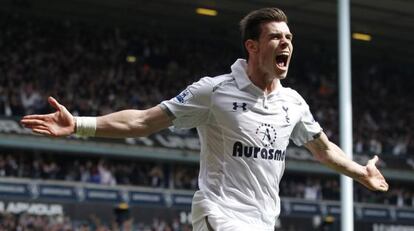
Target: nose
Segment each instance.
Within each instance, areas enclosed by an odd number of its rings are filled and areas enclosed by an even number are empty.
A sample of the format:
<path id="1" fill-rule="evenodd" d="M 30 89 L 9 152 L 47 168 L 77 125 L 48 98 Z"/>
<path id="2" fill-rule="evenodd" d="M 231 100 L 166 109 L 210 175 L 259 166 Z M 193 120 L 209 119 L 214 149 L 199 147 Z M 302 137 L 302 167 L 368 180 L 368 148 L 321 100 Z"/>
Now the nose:
<path id="1" fill-rule="evenodd" d="M 279 37 L 280 41 L 284 42 L 282 43 L 287 43 L 291 42 L 291 34 L 287 33 L 281 33 L 281 36 Z"/>
<path id="2" fill-rule="evenodd" d="M 280 46 L 283 48 L 287 48 L 285 47 L 289 46 L 289 44 L 290 40 L 285 37 L 287 36 L 283 36 L 280 40 Z"/>

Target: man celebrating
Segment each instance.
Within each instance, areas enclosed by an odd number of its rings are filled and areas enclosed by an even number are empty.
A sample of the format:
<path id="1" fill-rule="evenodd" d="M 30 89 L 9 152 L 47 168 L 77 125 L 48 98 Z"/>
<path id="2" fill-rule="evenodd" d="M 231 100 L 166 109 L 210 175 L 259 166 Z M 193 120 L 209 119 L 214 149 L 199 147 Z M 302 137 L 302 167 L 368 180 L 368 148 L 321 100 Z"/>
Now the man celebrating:
<path id="1" fill-rule="evenodd" d="M 249 13 L 240 23 L 243 45 L 248 60 L 238 59 L 231 67 L 231 73 L 215 77 L 205 77 L 190 86 L 174 98 L 147 110 L 126 110 L 99 117 L 73 117 L 66 108 L 50 97 L 49 102 L 57 111 L 46 115 L 31 115 L 23 117 L 22 124 L 37 133 L 53 136 L 66 136 L 74 133 L 87 136 L 112 137 L 126 137 L 145 136 L 173 125 L 180 128 L 197 127 L 201 143 L 199 185 L 200 189 L 194 195 L 192 209 L 193 229 L 197 231 L 215 230 L 233 231 L 274 230 L 275 222 L 280 212 L 279 184 L 285 168 L 286 149 L 290 138 L 296 145 L 304 145 L 319 161 L 335 170 L 352 178 L 372 190 L 387 191 L 389 186 L 375 165 L 379 157 L 369 160 L 367 166 L 362 166 L 347 158 L 341 149 L 329 141 L 319 124 L 315 121 L 305 100 L 295 90 L 281 86 L 281 80 L 286 78 L 293 50 L 292 35 L 287 24 L 287 17 L 279 8 L 264 8 Z"/>

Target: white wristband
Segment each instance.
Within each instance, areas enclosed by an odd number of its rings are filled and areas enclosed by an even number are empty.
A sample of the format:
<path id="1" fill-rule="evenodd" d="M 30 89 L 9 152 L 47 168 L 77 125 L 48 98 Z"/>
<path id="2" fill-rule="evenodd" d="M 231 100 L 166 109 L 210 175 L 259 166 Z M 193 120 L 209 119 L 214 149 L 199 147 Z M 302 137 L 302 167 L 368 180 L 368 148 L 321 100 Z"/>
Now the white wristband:
<path id="1" fill-rule="evenodd" d="M 76 135 L 81 136 L 86 136 L 84 137 L 93 136 L 91 137 L 95 136 L 97 123 L 96 121 L 96 117 L 76 117 Z"/>

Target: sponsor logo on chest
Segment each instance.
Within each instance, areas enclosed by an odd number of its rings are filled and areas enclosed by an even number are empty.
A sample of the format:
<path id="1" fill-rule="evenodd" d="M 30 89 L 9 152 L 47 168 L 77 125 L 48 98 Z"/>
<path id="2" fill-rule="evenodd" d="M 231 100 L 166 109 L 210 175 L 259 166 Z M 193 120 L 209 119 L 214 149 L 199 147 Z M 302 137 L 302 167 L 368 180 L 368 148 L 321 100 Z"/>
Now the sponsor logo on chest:
<path id="1" fill-rule="evenodd" d="M 285 160 L 286 150 L 284 150 L 269 148 L 250 146 L 243 145 L 241 142 L 235 142 L 233 146 L 233 151 L 232 155 L 235 157 L 242 157 L 256 159 L 263 159 L 268 160 L 283 161 Z"/>

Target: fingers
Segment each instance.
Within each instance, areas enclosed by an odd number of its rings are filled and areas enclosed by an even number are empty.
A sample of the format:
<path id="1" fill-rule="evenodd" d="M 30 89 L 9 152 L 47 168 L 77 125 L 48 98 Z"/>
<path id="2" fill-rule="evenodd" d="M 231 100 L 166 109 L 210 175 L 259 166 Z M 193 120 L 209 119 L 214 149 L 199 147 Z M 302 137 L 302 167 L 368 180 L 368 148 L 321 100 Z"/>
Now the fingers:
<path id="1" fill-rule="evenodd" d="M 33 116 L 28 116 L 23 118 L 21 121 L 22 125 L 26 127 L 31 126 L 38 126 L 36 125 L 46 126 L 46 124 L 44 120 L 45 117 L 42 115 L 31 115 Z"/>
<path id="2" fill-rule="evenodd" d="M 43 135 L 52 136 L 52 133 L 48 130 L 37 128 L 36 129 L 32 129 L 33 131 L 33 132 Z"/>
<path id="3" fill-rule="evenodd" d="M 51 132 L 50 131 L 49 127 L 48 127 L 44 125 L 34 124 L 27 124 L 29 125 L 25 125 L 25 128 L 31 129 L 34 132 L 38 130 L 43 130 L 47 131 Z"/>
<path id="4" fill-rule="evenodd" d="M 378 161 L 379 159 L 377 155 L 376 154 L 373 158 L 368 161 L 367 165 L 375 165 Z"/>
<path id="5" fill-rule="evenodd" d="M 378 179 L 373 179 L 369 182 L 366 183 L 368 184 L 364 184 L 366 187 L 373 191 L 377 191 L 384 192 L 388 191 L 389 187 L 389 186 L 385 179 L 384 179 L 381 174 L 380 178 L 378 175 L 377 178 Z"/>
<path id="6" fill-rule="evenodd" d="M 44 135 L 52 135 L 52 133 L 49 128 L 45 125 L 41 123 L 33 123 L 29 122 L 31 123 L 24 124 L 24 128 L 25 127 L 32 130 L 35 134 L 36 133 Z"/>
<path id="7" fill-rule="evenodd" d="M 370 182 L 368 188 L 372 188 L 372 190 L 380 191 L 384 192 L 388 191 L 389 187 L 389 186 L 384 177 L 378 169 L 377 170 L 376 164 L 379 160 L 378 156 L 376 155 L 371 159 L 369 160 L 367 164 L 367 169 L 369 174 L 369 179 L 366 179 Z"/>
<path id="8" fill-rule="evenodd" d="M 44 120 L 52 115 L 49 114 L 47 115 L 28 115 L 24 116 L 21 120 L 22 123 L 27 121 L 28 120 Z"/>
<path id="9" fill-rule="evenodd" d="M 34 130 L 34 129 L 38 129 L 49 130 L 49 127 L 42 125 L 28 125 L 24 127 L 28 128 Z"/>
<path id="10" fill-rule="evenodd" d="M 57 101 L 57 100 L 50 96 L 49 98 L 48 96 L 48 101 L 51 106 L 57 110 L 60 111 L 60 105 Z"/>
<path id="11" fill-rule="evenodd" d="M 380 184 L 376 190 L 384 192 L 388 191 L 389 187 L 390 186 L 386 183 L 385 179 L 384 181 L 380 183 Z"/>
<path id="12" fill-rule="evenodd" d="M 32 132 L 43 135 L 52 136 L 57 136 L 53 129 L 45 125 L 41 125 L 37 124 L 36 125 L 30 124 L 26 126 L 25 127 L 32 130 Z"/>
<path id="13" fill-rule="evenodd" d="M 385 181 L 382 186 L 381 184 L 381 186 L 383 190 L 384 191 L 388 191 L 389 187 L 389 186 Z"/>
<path id="14" fill-rule="evenodd" d="M 30 125 L 24 126 L 27 128 L 32 130 L 32 132 L 39 134 L 48 136 L 53 137 L 58 137 L 62 135 L 60 134 L 58 134 L 54 128 L 46 125 L 41 125 L 38 124 L 34 125 Z"/>

